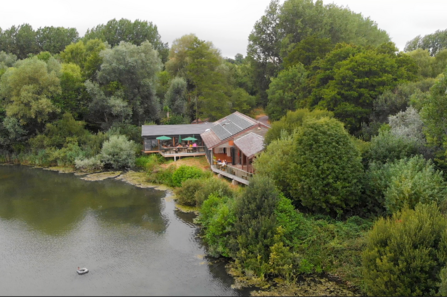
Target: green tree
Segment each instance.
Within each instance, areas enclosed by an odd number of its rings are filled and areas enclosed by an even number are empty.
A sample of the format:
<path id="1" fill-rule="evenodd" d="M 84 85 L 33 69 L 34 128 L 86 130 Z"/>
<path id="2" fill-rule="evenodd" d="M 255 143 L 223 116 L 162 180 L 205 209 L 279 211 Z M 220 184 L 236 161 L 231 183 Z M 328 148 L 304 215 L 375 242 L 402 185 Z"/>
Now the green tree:
<path id="1" fill-rule="evenodd" d="M 10 28 L 3 31 L 0 37 L 0 51 L 4 51 L 16 55 L 20 59 L 24 59 L 28 57 L 29 54 L 36 54 L 40 51 L 36 41 L 36 33 L 33 29 L 31 25 L 27 24 L 23 24 L 18 26 L 13 26 Z"/>
<path id="2" fill-rule="evenodd" d="M 432 296 L 436 294 L 441 280 L 440 275 L 441 270 L 445 267 L 447 258 L 447 249 L 446 240 L 447 220 L 439 211 L 435 204 L 427 205 L 419 204 L 414 210 L 406 209 L 393 215 L 393 218 L 381 218 L 375 223 L 373 228 L 367 236 L 367 246 L 363 253 L 363 276 L 367 293 L 372 296 Z"/>
<path id="3" fill-rule="evenodd" d="M 294 111 L 288 111 L 286 115 L 281 118 L 280 120 L 276 121 L 271 124 L 271 129 L 269 129 L 265 137 L 265 141 L 267 145 L 271 143 L 274 140 L 280 139 L 282 133 L 286 132 L 286 135 L 292 135 L 295 130 L 302 126 L 304 121 L 311 119 L 317 119 L 325 117 L 333 117 L 333 113 L 326 110 L 321 110 L 317 109 L 310 111 L 307 109 L 298 109 Z"/>
<path id="4" fill-rule="evenodd" d="M 122 41 L 139 46 L 144 42 L 147 41 L 153 45 L 154 49 L 158 50 L 161 61 L 165 62 L 168 54 L 168 48 L 167 44 L 161 41 L 161 36 L 159 35 L 157 26 L 150 22 L 138 20 L 138 19 L 133 22 L 124 18 L 119 20 L 113 19 L 107 22 L 107 24 L 102 24 L 88 30 L 82 40 L 87 41 L 93 39 L 99 39 L 107 42 L 111 47 L 118 46 Z"/>
<path id="5" fill-rule="evenodd" d="M 429 51 L 431 56 L 435 56 L 440 50 L 447 48 L 447 30 L 437 30 L 435 33 L 429 34 L 422 37 L 420 35 L 409 41 L 406 45 L 404 50 L 407 52 L 416 50 L 420 48 Z"/>
<path id="6" fill-rule="evenodd" d="M 115 119 L 121 122 L 129 119 L 133 125 L 141 125 L 146 122 L 155 120 L 159 118 L 160 106 L 159 99 L 155 96 L 156 88 L 156 75 L 161 69 L 162 65 L 157 53 L 149 42 L 144 42 L 139 46 L 124 42 L 121 42 L 119 46 L 101 51 L 100 55 L 103 60 L 101 65 L 101 69 L 97 74 L 98 83 L 86 82 L 87 91 L 93 99 L 89 107 L 91 120 L 108 126 L 112 124 Z"/>
<path id="7" fill-rule="evenodd" d="M 335 214 L 340 214 L 358 204 L 361 187 L 360 182 L 363 176 L 363 169 L 359 152 L 351 140 L 342 123 L 334 119 L 328 118 L 305 121 L 296 136 L 295 149 L 295 155 L 290 159 L 291 167 L 287 179 L 290 186 L 291 197 L 296 202 L 316 212 Z"/>
<path id="8" fill-rule="evenodd" d="M 305 88 L 307 77 L 307 72 L 302 64 L 298 64 L 281 71 L 276 78 L 273 78 L 267 91 L 268 97 L 268 104 L 266 110 L 270 120 L 274 121 L 278 120 L 288 112 L 286 111 L 294 110 L 299 107 L 304 107 L 305 105 L 304 100 L 306 96 L 304 88 Z"/>
<path id="9" fill-rule="evenodd" d="M 253 70 L 254 82 L 258 91 L 259 102 L 262 106 L 267 106 L 267 90 L 270 83 L 270 79 L 276 76 L 281 69 L 283 59 L 287 59 L 287 66 L 292 65 L 298 60 L 305 65 L 310 65 L 311 60 L 323 55 L 326 50 L 327 40 L 333 45 L 342 42 L 364 45 L 376 46 L 390 40 L 386 32 L 377 28 L 377 24 L 368 18 L 364 18 L 361 14 L 354 13 L 348 9 L 334 4 L 324 5 L 322 1 L 302 0 L 287 0 L 281 6 L 278 0 L 273 0 L 267 8 L 264 16 L 256 23 L 252 32 L 249 37 L 249 43 L 247 51 Z M 306 50 L 311 45 L 312 51 Z M 299 55 L 305 50 L 306 55 Z"/>
<path id="10" fill-rule="evenodd" d="M 87 79 L 95 79 L 96 75 L 99 70 L 103 60 L 101 56 L 98 54 L 102 51 L 110 47 L 105 43 L 99 39 L 93 39 L 89 40 L 85 43 L 82 41 L 68 45 L 65 49 L 60 55 L 62 59 L 65 63 L 73 63 L 79 66 L 83 75 L 84 80 Z"/>
<path id="11" fill-rule="evenodd" d="M 64 50 L 66 46 L 77 41 L 79 37 L 78 31 L 74 28 L 55 27 L 51 26 L 52 27 L 42 27 L 36 30 L 36 41 L 37 45 L 41 51 L 47 51 L 53 54 L 57 54 Z"/>
<path id="12" fill-rule="evenodd" d="M 270 254 L 270 247 L 274 245 L 274 236 L 276 232 L 277 224 L 275 212 L 280 199 L 280 194 L 274 185 L 273 181 L 265 177 L 255 176 L 251 181 L 246 191 L 236 202 L 234 213 L 235 217 L 233 230 L 230 241 L 230 254 L 236 261 L 236 265 L 238 265 L 242 271 L 250 271 L 263 279 L 268 272 L 269 268 L 268 262 Z"/>
<path id="13" fill-rule="evenodd" d="M 168 106 L 170 111 L 177 115 L 184 115 L 186 111 L 186 103 L 187 105 L 186 99 L 187 85 L 186 80 L 180 77 L 175 77 L 177 78 L 172 79 L 170 83 L 169 88 L 165 95 L 164 106 Z"/>
<path id="14" fill-rule="evenodd" d="M 38 123 L 45 123 L 59 109 L 53 104 L 52 99 L 61 93 L 60 80 L 57 75 L 56 71 L 50 71 L 48 64 L 36 58 L 27 59 L 15 64 L 15 68 L 9 68 L 1 78 L 0 87 L 1 96 L 4 100 L 3 104 L 9 117 L 14 117 L 20 120 L 21 125 L 35 123 L 38 129 Z"/>
<path id="15" fill-rule="evenodd" d="M 311 98 L 311 105 L 334 111 L 335 117 L 345 123 L 348 130 L 352 133 L 360 131 L 362 121 L 368 123 L 373 106 L 373 101 L 387 89 L 391 89 L 403 82 L 415 79 L 417 69 L 411 57 L 401 54 L 395 54 L 396 48 L 391 42 L 380 46 L 375 49 L 365 49 L 348 45 L 339 45 L 321 61 L 317 64 L 319 69 L 311 79 L 313 91 Z"/>
<path id="16" fill-rule="evenodd" d="M 230 113 L 230 103 L 228 94 L 229 90 L 227 82 L 222 72 L 216 71 L 218 67 L 222 62 L 220 55 L 216 55 L 216 51 L 209 42 L 201 41 L 197 37 L 188 49 L 187 56 L 190 62 L 187 67 L 187 75 L 188 81 L 192 86 L 190 93 L 190 97 L 197 99 L 197 109 L 193 107 L 200 118 L 207 118 L 210 120 L 216 120 Z"/>

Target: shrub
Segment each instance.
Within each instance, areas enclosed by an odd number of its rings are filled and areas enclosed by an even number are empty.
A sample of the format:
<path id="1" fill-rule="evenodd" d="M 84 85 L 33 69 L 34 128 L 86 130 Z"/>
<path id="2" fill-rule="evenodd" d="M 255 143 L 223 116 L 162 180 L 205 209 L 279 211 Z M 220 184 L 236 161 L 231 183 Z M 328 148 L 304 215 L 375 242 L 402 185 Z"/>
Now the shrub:
<path id="1" fill-rule="evenodd" d="M 183 205 L 194 206 L 196 205 L 196 193 L 202 188 L 205 183 L 205 180 L 201 179 L 190 179 L 183 182 L 181 187 L 177 188 L 175 191 L 176 199 L 177 197 L 177 202 Z"/>
<path id="2" fill-rule="evenodd" d="M 375 223 L 373 228 L 367 236 L 367 246 L 362 255 L 363 261 L 363 277 L 368 295 L 378 296 L 433 296 L 440 284 L 440 271 L 445 267 L 447 259 L 447 220 L 439 211 L 435 204 L 426 205 L 420 204 L 414 210 L 406 209 L 393 215 L 393 218 L 381 218 Z"/>
<path id="3" fill-rule="evenodd" d="M 276 234 L 277 224 L 275 211 L 280 197 L 280 193 L 276 188 L 272 180 L 262 176 L 254 176 L 245 192 L 237 201 L 235 207 L 235 219 L 234 226 L 230 241 L 230 254 L 236 260 L 236 264 L 241 271 L 250 271 L 263 280 L 269 269 L 269 264 L 270 248 L 274 243 L 274 235 Z"/>
<path id="4" fill-rule="evenodd" d="M 190 166 L 183 165 L 177 168 L 172 176 L 172 182 L 173 186 L 179 187 L 181 186 L 183 181 L 190 179 L 196 179 L 201 178 L 205 176 L 205 173 L 200 169 L 199 168 Z"/>
<path id="5" fill-rule="evenodd" d="M 95 156 L 95 157 L 84 159 L 79 159 L 75 160 L 75 165 L 76 169 L 89 172 L 101 170 L 103 166 L 99 156 Z"/>
<path id="6" fill-rule="evenodd" d="M 134 147 L 135 145 L 133 141 L 128 141 L 126 136 L 120 135 L 112 135 L 109 140 L 104 142 L 101 152 L 101 159 L 105 165 L 110 166 L 115 169 L 120 169 L 133 167 L 135 162 L 135 154 Z"/>
<path id="7" fill-rule="evenodd" d="M 233 197 L 233 192 L 229 185 L 225 180 L 221 179 L 213 178 L 209 178 L 204 181 L 195 194 L 195 199 L 197 206 L 201 206 L 206 199 L 212 194 L 214 194 L 220 197 Z"/>
<path id="8" fill-rule="evenodd" d="M 165 162 L 165 158 L 160 155 L 156 154 L 152 154 L 148 156 L 143 156 L 136 158 L 135 162 L 135 166 L 139 168 L 147 170 L 149 172 L 153 171 L 159 165 Z"/>
<path id="9" fill-rule="evenodd" d="M 358 204 L 361 187 L 360 183 L 363 177 L 363 170 L 360 153 L 352 142 L 342 123 L 332 118 L 320 118 L 322 119 L 305 121 L 295 136 L 295 151 L 290 160 L 291 166 L 286 178 L 290 186 L 291 197 L 304 206 L 316 212 L 331 214 L 340 214 Z"/>
<path id="10" fill-rule="evenodd" d="M 148 181 L 154 183 L 158 184 L 162 184 L 170 186 L 174 186 L 172 179 L 172 177 L 176 169 L 175 166 L 169 166 L 168 168 L 164 169 L 160 167 L 156 167 L 154 171 L 148 173 Z"/>
<path id="11" fill-rule="evenodd" d="M 203 204 L 199 221 L 202 225 L 205 231 L 204 240 L 208 245 L 208 251 L 211 256 L 217 257 L 221 255 L 229 258 L 229 241 L 230 237 L 228 236 L 232 231 L 235 219 L 234 210 L 234 200 L 226 197 L 220 197 L 215 194 L 210 194 Z"/>
<path id="12" fill-rule="evenodd" d="M 442 172 L 436 170 L 431 161 L 427 161 L 420 156 L 416 156 L 409 159 L 403 159 L 390 163 L 383 164 L 374 162 L 370 164 L 369 168 L 366 174 L 365 185 L 366 194 L 370 197 L 371 203 L 378 207 L 386 209 L 390 214 L 400 210 L 405 206 L 409 208 L 413 208 L 419 203 L 428 203 L 435 202 L 439 204 L 445 200 L 446 193 L 445 184 L 442 176 Z"/>
<path id="13" fill-rule="evenodd" d="M 436 171 L 433 164 L 429 161 L 424 160 L 421 156 L 417 156 L 410 159 L 405 159 L 395 163 L 391 168 L 393 174 L 388 187 L 384 194 L 385 196 L 385 206 L 389 213 L 392 213 L 400 210 L 405 206 L 413 209 L 418 203 L 429 203 L 434 202 L 438 204 L 446 198 L 446 190 L 445 183 L 442 176 L 442 172 Z"/>
<path id="14" fill-rule="evenodd" d="M 419 145 L 418 140 L 414 138 L 405 137 L 405 136 L 392 133 L 391 131 L 380 131 L 378 136 L 372 138 L 371 143 L 369 149 L 365 154 L 365 159 L 370 162 L 380 162 L 384 163 L 388 162 L 392 162 L 396 160 L 414 156 L 418 153 Z"/>

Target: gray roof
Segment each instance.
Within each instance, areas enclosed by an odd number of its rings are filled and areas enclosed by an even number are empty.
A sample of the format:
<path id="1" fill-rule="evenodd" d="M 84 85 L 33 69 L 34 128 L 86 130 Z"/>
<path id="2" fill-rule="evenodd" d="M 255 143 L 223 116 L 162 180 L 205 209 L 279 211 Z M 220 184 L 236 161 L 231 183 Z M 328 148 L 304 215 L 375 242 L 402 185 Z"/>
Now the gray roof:
<path id="1" fill-rule="evenodd" d="M 142 125 L 142 136 L 161 136 L 165 135 L 166 136 L 185 135 L 196 134 L 200 134 L 211 128 L 213 125 L 213 123 L 205 123 L 201 124 L 194 124 L 172 125 Z"/>
<path id="2" fill-rule="evenodd" d="M 213 123 L 214 125 L 211 129 L 201 134 L 202 139 L 207 147 L 210 149 L 234 137 L 239 137 L 246 132 L 251 130 L 255 133 L 263 136 L 270 127 L 270 126 L 264 124 L 241 113 L 237 111 Z M 255 130 L 256 126 L 258 129 Z"/>
<path id="3" fill-rule="evenodd" d="M 220 140 L 224 140 L 256 124 L 256 121 L 245 116 L 245 115 L 236 112 L 231 114 L 224 118 L 214 123 L 215 124 L 211 129 L 216 135 Z"/>
<path id="4" fill-rule="evenodd" d="M 264 137 L 255 133 L 251 132 L 247 134 L 235 140 L 234 139 L 234 144 L 249 158 L 251 158 L 256 154 L 260 152 L 264 149 Z"/>

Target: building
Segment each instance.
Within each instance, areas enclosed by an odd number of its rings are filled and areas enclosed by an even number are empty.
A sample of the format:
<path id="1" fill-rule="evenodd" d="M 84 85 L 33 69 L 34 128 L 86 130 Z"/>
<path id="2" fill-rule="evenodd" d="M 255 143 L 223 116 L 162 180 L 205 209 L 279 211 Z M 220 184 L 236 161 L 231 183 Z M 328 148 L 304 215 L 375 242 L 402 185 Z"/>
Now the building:
<path id="1" fill-rule="evenodd" d="M 213 123 L 211 127 L 201 134 L 207 158 L 211 166 L 212 171 L 232 179 L 238 182 L 246 184 L 254 172 L 252 163 L 257 154 L 264 150 L 264 137 L 270 126 L 238 112 L 233 113 Z"/>
<path id="2" fill-rule="evenodd" d="M 230 178 L 235 181 L 248 185 L 248 181 L 254 172 L 252 163 L 257 154 L 261 152 L 264 148 L 264 136 L 270 127 L 268 124 L 258 121 L 239 112 L 235 112 L 213 123 L 192 124 L 178 125 L 142 125 L 142 133 L 145 153 L 159 153 L 165 157 L 174 157 L 174 159 L 187 156 L 199 156 L 206 155 L 207 159 L 211 166 L 212 171 L 223 176 Z M 195 143 L 194 147 L 190 146 Z"/>
<path id="3" fill-rule="evenodd" d="M 144 153 L 150 154 L 151 153 L 158 153 L 165 157 L 172 157 L 176 160 L 177 157 L 188 156 L 198 156 L 205 155 L 205 148 L 200 134 L 212 127 L 213 123 L 204 123 L 200 124 L 168 125 L 142 125 L 142 135 L 143 139 Z M 188 146 L 195 143 L 194 147 Z M 186 140 L 188 139 L 196 139 L 194 140 Z"/>

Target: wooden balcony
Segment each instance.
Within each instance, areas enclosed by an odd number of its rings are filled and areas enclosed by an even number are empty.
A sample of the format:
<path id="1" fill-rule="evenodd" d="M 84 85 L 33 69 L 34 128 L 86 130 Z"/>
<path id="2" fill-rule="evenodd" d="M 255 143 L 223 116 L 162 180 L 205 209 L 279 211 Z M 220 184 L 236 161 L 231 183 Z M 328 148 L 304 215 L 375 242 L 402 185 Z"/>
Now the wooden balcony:
<path id="1" fill-rule="evenodd" d="M 225 165 L 225 166 L 214 164 L 215 165 L 211 165 L 211 167 L 212 171 L 216 173 L 229 178 L 243 184 L 248 185 L 249 185 L 249 180 L 253 175 L 253 174 L 244 170 L 240 169 L 235 166 L 231 165 Z"/>

